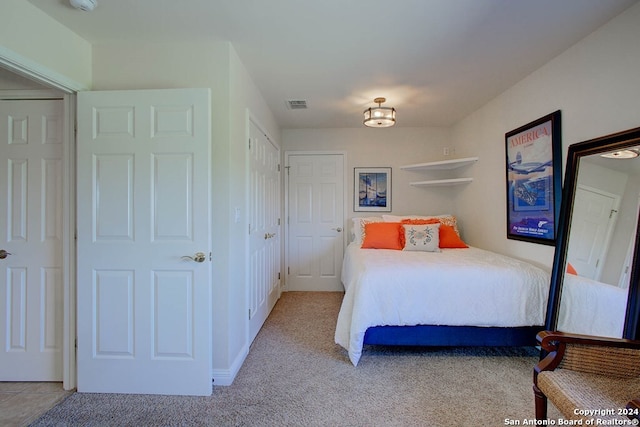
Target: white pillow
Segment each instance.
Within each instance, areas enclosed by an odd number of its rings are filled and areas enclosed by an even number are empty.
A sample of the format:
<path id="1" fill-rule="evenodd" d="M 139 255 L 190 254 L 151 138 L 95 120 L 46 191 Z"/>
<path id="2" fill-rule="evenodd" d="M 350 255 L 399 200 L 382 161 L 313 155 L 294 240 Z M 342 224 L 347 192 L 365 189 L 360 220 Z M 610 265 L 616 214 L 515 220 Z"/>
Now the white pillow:
<path id="1" fill-rule="evenodd" d="M 360 245 L 361 245 L 364 240 L 365 230 L 365 224 L 369 223 L 378 222 L 383 222 L 383 217 L 357 217 L 352 219 L 353 223 L 352 234 L 353 238 L 352 241 Z"/>
<path id="2" fill-rule="evenodd" d="M 440 223 L 435 224 L 413 225 L 405 224 L 403 225 L 405 237 L 405 245 L 403 250 L 408 251 L 417 251 L 440 252 L 439 245 L 439 233 Z"/>

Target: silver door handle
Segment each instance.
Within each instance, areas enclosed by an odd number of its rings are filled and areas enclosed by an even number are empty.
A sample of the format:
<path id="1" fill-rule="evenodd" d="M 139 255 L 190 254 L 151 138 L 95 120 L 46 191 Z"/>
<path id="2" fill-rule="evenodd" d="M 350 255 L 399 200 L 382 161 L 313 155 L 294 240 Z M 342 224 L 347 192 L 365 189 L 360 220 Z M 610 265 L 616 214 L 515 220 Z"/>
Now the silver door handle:
<path id="1" fill-rule="evenodd" d="M 191 260 L 195 262 L 201 263 L 205 261 L 206 257 L 206 255 L 202 252 L 198 252 L 193 256 L 184 256 L 180 258 L 184 259 L 188 259 Z"/>
<path id="2" fill-rule="evenodd" d="M 342 228 L 340 227 L 336 227 L 338 228 L 332 228 L 332 230 L 334 230 L 338 232 L 341 232 L 342 230 Z"/>
<path id="3" fill-rule="evenodd" d="M 12 254 L 3 249 L 1 249 L 0 252 L 0 259 L 4 259 L 7 258 L 8 255 L 10 255 Z"/>

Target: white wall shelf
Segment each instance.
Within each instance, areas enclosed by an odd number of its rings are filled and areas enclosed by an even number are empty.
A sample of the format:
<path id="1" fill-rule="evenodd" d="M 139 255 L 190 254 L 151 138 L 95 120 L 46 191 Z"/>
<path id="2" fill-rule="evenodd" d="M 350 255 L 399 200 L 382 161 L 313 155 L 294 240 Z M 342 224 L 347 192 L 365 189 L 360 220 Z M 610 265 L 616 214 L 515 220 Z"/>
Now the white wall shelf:
<path id="1" fill-rule="evenodd" d="M 414 164 L 399 167 L 404 170 L 410 171 L 414 171 L 421 172 L 419 171 L 442 170 L 449 170 L 458 168 L 475 163 L 478 159 L 478 157 L 467 157 L 469 158 L 464 158 L 448 160 Z"/>
<path id="2" fill-rule="evenodd" d="M 400 168 L 403 170 L 415 172 L 422 172 L 437 171 L 452 170 L 475 163 L 478 159 L 478 157 L 470 157 L 466 158 L 463 158 L 448 160 L 423 163 L 401 166 Z M 431 180 L 412 182 L 408 183 L 412 186 L 419 187 L 448 186 L 466 184 L 472 182 L 474 178 L 466 177 L 458 177 L 460 178 L 455 178 Z"/>
<path id="3" fill-rule="evenodd" d="M 415 182 L 410 183 L 411 186 L 421 187 L 438 186 L 450 186 L 464 184 L 471 182 L 474 178 L 456 178 L 452 179 L 446 179 L 434 180 Z"/>

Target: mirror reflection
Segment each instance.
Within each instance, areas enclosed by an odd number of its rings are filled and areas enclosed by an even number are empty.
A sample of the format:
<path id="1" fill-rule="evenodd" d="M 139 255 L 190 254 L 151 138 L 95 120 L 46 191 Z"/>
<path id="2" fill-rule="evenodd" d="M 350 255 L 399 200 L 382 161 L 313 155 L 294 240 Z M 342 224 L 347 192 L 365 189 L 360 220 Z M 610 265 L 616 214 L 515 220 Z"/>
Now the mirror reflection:
<path id="1" fill-rule="evenodd" d="M 635 240 L 640 202 L 640 145 L 579 157 L 577 162 L 573 203 L 571 214 L 567 251 L 557 324 L 558 331 L 623 338 Z"/>

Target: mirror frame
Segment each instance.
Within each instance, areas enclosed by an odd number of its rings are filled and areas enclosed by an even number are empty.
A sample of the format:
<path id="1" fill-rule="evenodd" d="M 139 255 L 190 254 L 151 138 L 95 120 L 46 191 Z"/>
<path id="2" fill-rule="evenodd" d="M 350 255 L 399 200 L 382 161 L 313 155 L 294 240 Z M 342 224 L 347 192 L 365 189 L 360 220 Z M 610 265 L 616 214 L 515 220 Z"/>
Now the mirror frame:
<path id="1" fill-rule="evenodd" d="M 624 149 L 640 145 L 640 127 L 573 144 L 568 147 L 567 159 L 560 212 L 560 218 L 557 243 L 554 256 L 550 285 L 545 326 L 546 330 L 556 330 L 558 318 L 564 275 L 566 268 L 568 244 L 578 175 L 580 159 L 586 156 Z M 633 257 L 632 258 L 628 300 L 623 334 L 622 338 L 633 339 L 640 337 L 640 284 L 638 283 L 640 274 L 640 212 L 639 212 Z"/>

